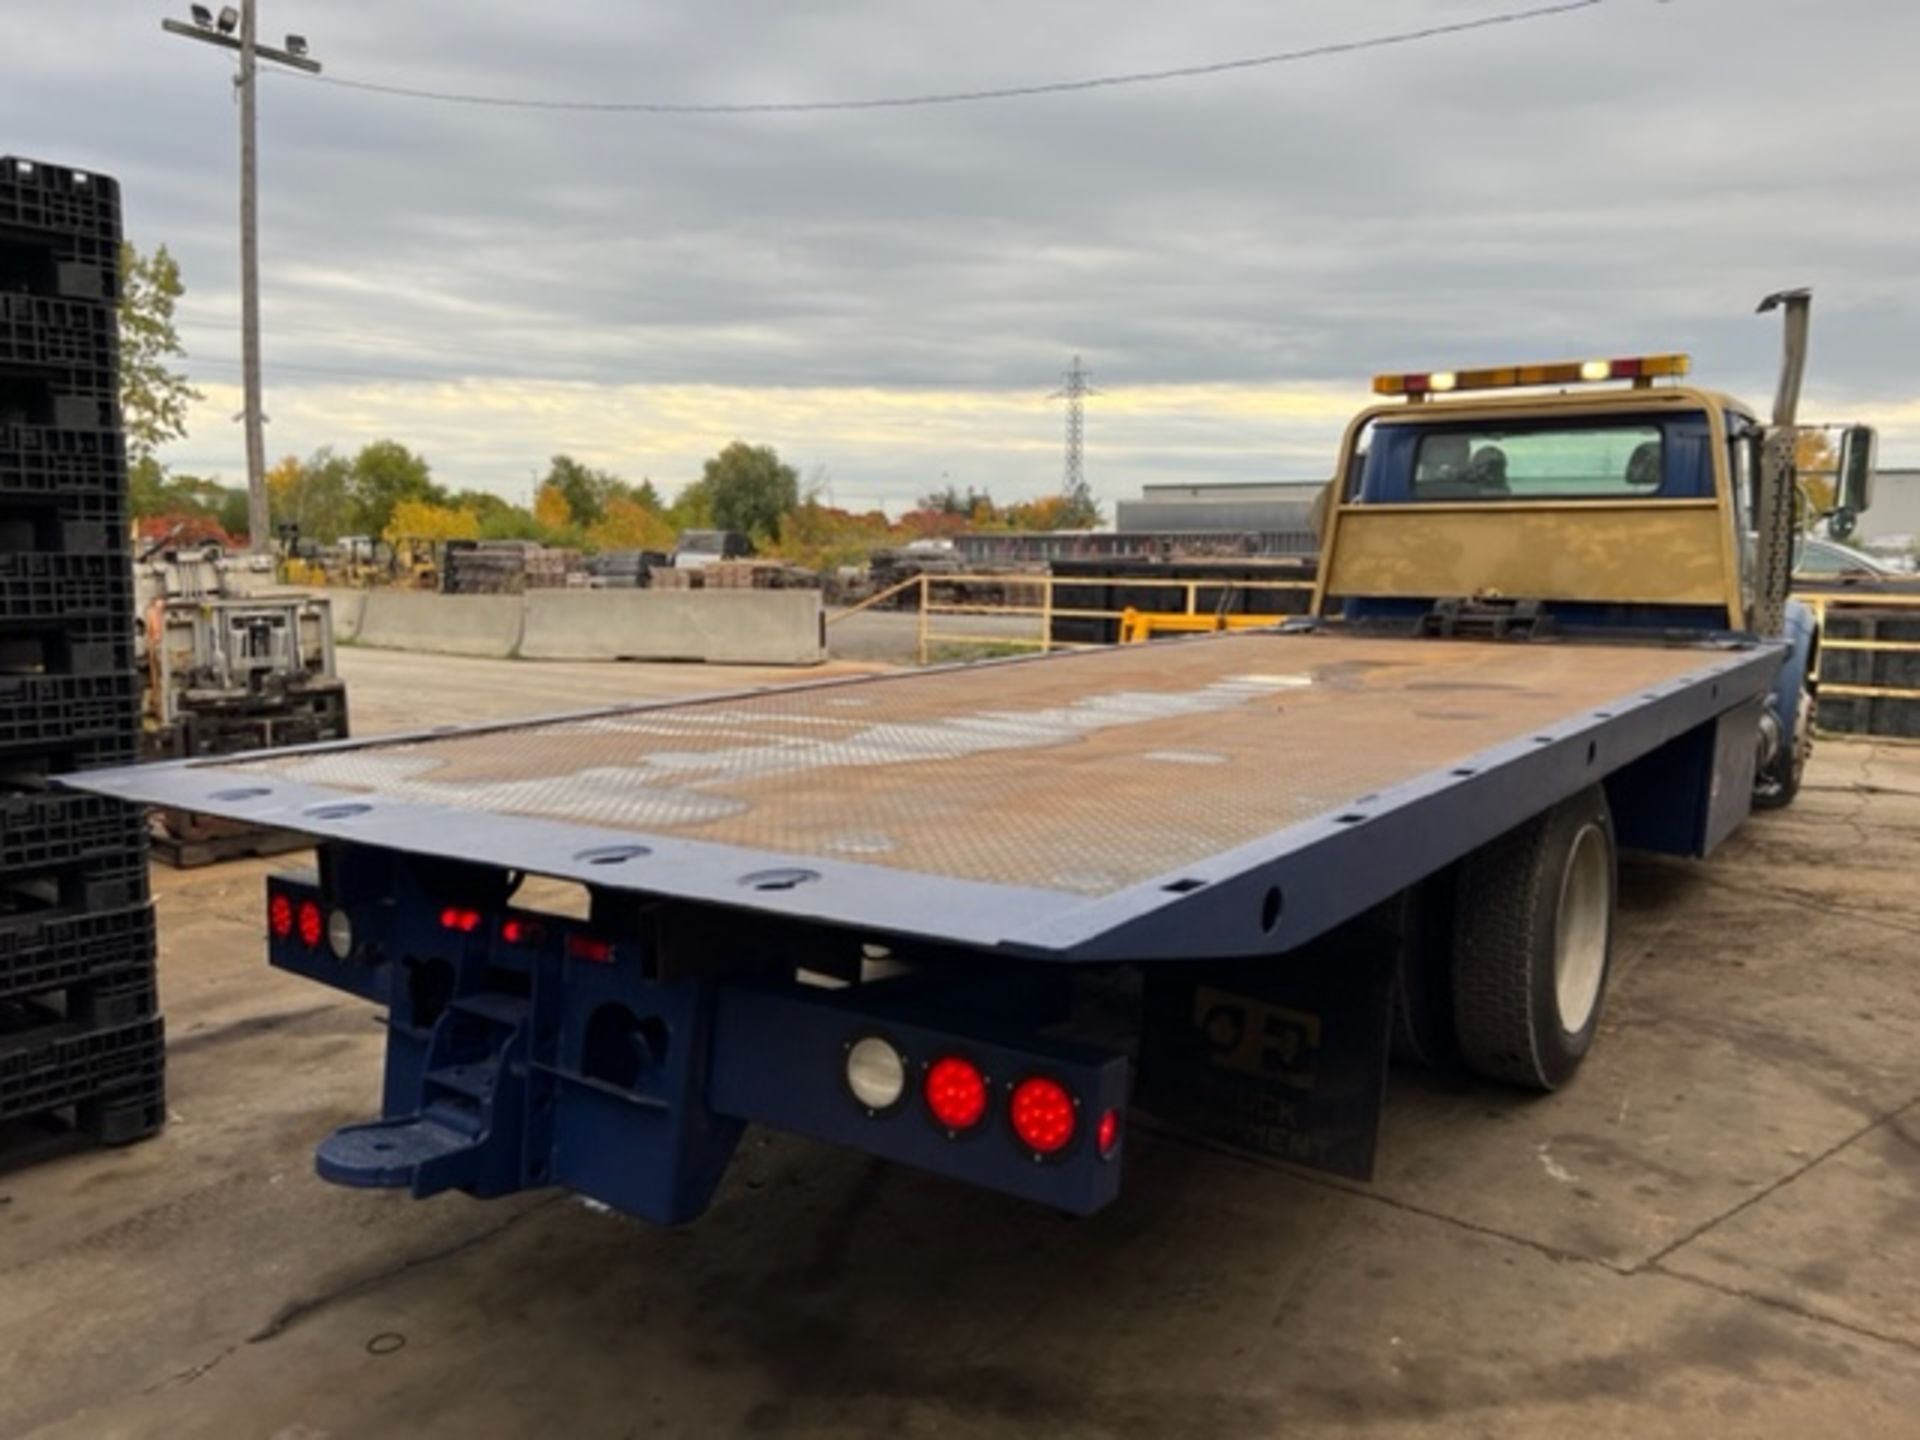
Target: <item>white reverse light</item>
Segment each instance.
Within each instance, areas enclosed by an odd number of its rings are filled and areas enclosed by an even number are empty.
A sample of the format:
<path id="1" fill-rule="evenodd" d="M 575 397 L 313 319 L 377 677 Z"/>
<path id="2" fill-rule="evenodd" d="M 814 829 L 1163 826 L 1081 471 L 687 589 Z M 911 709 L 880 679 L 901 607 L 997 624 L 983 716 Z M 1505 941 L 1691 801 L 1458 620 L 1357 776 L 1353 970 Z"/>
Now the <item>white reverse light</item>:
<path id="1" fill-rule="evenodd" d="M 876 1036 L 867 1036 L 854 1043 L 847 1052 L 846 1077 L 848 1088 L 859 1102 L 869 1110 L 878 1111 L 889 1109 L 901 1100 L 906 1088 L 906 1065 L 901 1053 L 886 1040 Z"/>
<path id="2" fill-rule="evenodd" d="M 335 907 L 329 914 L 327 925 L 327 938 L 330 951 L 338 960 L 345 961 L 352 955 L 354 941 L 353 928 L 350 918 L 344 910 Z"/>

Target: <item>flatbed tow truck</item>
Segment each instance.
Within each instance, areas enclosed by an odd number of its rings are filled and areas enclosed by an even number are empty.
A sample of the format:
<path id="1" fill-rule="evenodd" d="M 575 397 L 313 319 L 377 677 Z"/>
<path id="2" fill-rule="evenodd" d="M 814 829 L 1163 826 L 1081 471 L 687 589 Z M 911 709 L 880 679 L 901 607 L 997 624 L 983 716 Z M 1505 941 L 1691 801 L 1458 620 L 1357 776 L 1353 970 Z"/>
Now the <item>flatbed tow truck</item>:
<path id="1" fill-rule="evenodd" d="M 298 830 L 318 840 L 318 871 L 270 878 L 265 907 L 271 963 L 379 1003 L 389 1031 L 382 1118 L 339 1130 L 319 1146 L 318 1172 L 337 1183 L 491 1195 L 559 1185 L 660 1223 L 704 1211 L 747 1124 L 764 1124 L 1083 1214 L 1117 1196 L 1132 1116 L 1347 1176 L 1370 1174 L 1389 1054 L 1394 1048 L 1537 1091 L 1566 1084 L 1595 1038 L 1607 985 L 1619 847 L 1704 857 L 1759 803 L 1790 802 L 1808 749 L 1814 628 L 1785 595 L 1795 524 L 1793 437 L 1809 300 L 1786 295 L 1787 361 L 1770 425 L 1728 397 L 1684 385 L 1681 355 L 1379 378 L 1386 396 L 1349 427 L 1326 515 L 1314 615 L 1280 627 L 73 776 L 99 793 Z M 1849 431 L 1842 503 L 1864 506 L 1871 481 L 1871 431 Z"/>

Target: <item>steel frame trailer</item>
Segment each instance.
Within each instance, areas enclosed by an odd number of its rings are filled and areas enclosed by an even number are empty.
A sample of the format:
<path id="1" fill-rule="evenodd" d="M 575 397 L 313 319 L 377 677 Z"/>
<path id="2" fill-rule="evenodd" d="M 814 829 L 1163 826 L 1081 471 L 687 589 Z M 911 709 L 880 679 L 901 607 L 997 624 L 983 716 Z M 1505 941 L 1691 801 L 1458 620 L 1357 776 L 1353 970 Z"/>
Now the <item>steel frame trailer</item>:
<path id="1" fill-rule="evenodd" d="M 1433 1054 L 1447 970 L 1501 857 L 1556 815 L 1586 815 L 1605 852 L 1584 844 L 1602 962 L 1610 934 L 1614 845 L 1704 857 L 1748 812 L 1756 722 L 1786 647 L 1739 637 L 1617 640 L 1407 638 L 1299 621 L 1283 629 L 879 676 L 78 775 L 66 783 L 103 794 L 303 832 L 319 841 L 319 870 L 268 881 L 270 962 L 383 1005 L 389 1033 L 382 1119 L 340 1130 L 320 1146 L 318 1171 L 338 1183 L 492 1195 L 557 1184 L 658 1222 L 683 1222 L 707 1207 L 746 1123 L 760 1122 L 1078 1213 L 1096 1211 L 1117 1195 L 1130 1107 L 1219 1141 L 1358 1176 L 1369 1174 L 1390 1043 Z"/>

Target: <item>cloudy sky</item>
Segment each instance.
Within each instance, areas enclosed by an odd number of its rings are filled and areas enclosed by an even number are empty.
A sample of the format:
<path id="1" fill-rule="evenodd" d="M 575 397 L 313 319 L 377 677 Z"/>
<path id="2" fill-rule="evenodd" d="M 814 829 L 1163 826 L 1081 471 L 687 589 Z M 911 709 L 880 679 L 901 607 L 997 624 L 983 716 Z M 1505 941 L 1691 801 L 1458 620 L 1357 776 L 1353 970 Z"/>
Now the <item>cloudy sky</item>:
<path id="1" fill-rule="evenodd" d="M 520 497 L 554 450 L 673 486 L 731 437 L 774 444 L 844 505 L 901 507 L 945 478 L 1014 498 L 1058 485 L 1062 416 L 1046 398 L 1077 351 L 1103 393 L 1088 405 L 1088 476 L 1109 501 L 1151 481 L 1319 476 L 1372 371 L 1688 348 L 1701 378 L 1762 402 L 1771 390 L 1778 332 L 1749 312 L 1766 290 L 1811 283 L 1818 295 L 1811 391 L 1822 417 L 1880 422 L 1884 463 L 1920 464 L 1920 5 L 1900 0 L 1604 0 L 1573 13 L 1400 46 L 1158 84 L 923 109 L 699 116 L 488 108 L 399 98 L 279 75 L 262 80 L 264 310 L 271 453 L 394 436 L 425 451 L 440 479 Z M 338 80 L 537 100 L 725 103 L 869 98 L 1073 79 L 1290 51 L 1532 8 L 1543 0 L 748 0 L 261 0 L 263 37 L 301 30 Z M 240 476 L 235 114 L 226 54 L 161 33 L 172 0 L 25 0 L 9 6 L 0 68 L 0 149 L 118 175 L 135 243 L 172 247 L 189 282 L 182 328 L 205 399 L 171 461 L 199 473 Z"/>

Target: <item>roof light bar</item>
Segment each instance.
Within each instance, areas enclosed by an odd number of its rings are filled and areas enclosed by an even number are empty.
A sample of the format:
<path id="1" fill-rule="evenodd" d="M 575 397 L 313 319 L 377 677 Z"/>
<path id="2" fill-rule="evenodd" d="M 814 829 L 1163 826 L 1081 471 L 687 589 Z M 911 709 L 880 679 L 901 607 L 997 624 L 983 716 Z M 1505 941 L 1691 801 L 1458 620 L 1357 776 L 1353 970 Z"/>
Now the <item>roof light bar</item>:
<path id="1" fill-rule="evenodd" d="M 1690 356 L 1679 353 L 1465 370 L 1377 375 L 1372 385 L 1376 394 L 1420 399 L 1433 394 L 1629 380 L 1643 386 L 1660 377 L 1682 378 L 1691 371 Z"/>

